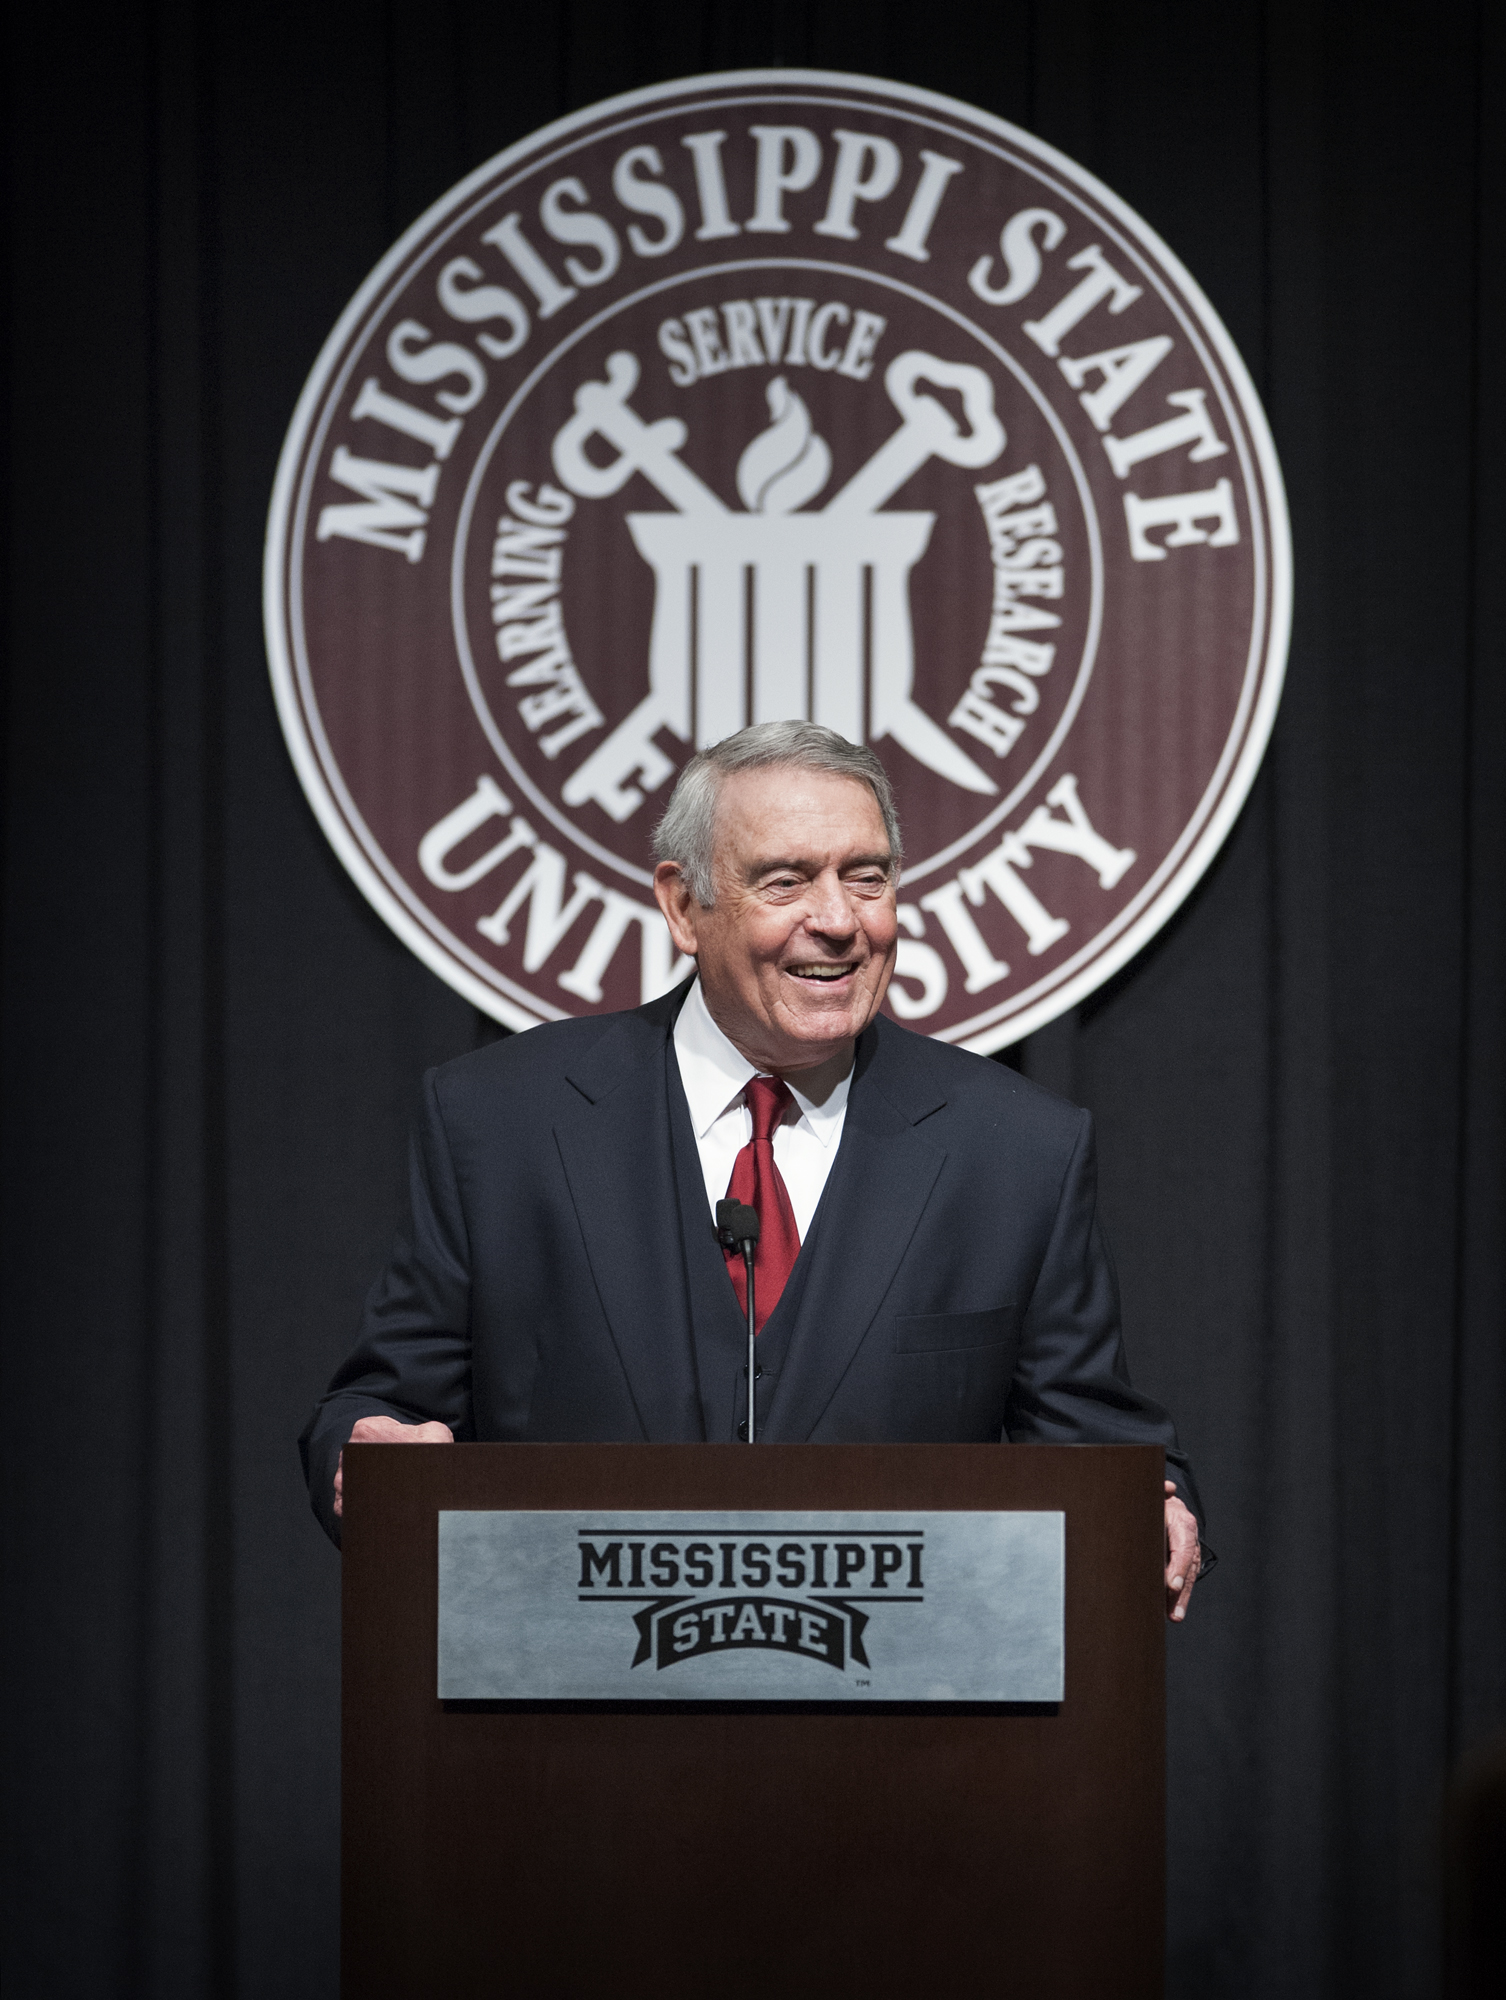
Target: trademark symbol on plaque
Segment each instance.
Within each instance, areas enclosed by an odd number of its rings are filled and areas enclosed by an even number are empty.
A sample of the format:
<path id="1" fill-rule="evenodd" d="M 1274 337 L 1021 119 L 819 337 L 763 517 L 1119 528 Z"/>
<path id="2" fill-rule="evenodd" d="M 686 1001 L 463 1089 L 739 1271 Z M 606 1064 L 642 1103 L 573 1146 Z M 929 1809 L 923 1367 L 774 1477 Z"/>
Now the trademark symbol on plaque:
<path id="1" fill-rule="evenodd" d="M 1257 398 L 1227 332 L 1173 255 L 1113 193 L 1035 138 L 956 102 L 867 78 L 782 70 L 704 77 L 632 94 L 563 119 L 480 168 L 413 225 L 352 300 L 312 373 L 283 450 L 268 530 L 265 619 L 279 712 L 303 785 L 340 857 L 384 919 L 440 976 L 508 1026 L 638 1004 L 684 976 L 649 892 L 651 829 L 687 756 L 752 721 L 809 716 L 875 747 L 893 778 L 909 845 L 891 1013 L 920 1030 L 987 1051 L 1025 1034 L 1100 984 L 1164 922 L 1211 861 L 1252 781 L 1279 701 L 1291 591 L 1280 473 Z"/>

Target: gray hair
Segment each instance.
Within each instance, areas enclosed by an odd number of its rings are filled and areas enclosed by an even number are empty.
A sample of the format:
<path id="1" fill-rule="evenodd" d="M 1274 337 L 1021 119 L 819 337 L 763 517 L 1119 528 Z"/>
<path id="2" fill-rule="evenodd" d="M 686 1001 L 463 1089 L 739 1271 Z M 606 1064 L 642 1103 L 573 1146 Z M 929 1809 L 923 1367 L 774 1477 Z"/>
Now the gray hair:
<path id="1" fill-rule="evenodd" d="M 872 790 L 884 823 L 895 877 L 902 861 L 901 834 L 891 786 L 880 760 L 871 750 L 820 724 L 790 720 L 755 724 L 696 754 L 682 770 L 664 815 L 655 830 L 653 845 L 656 862 L 674 862 L 699 906 L 709 909 L 714 901 L 713 861 L 716 806 L 723 778 L 735 771 L 774 767 L 814 770 L 864 782 Z"/>

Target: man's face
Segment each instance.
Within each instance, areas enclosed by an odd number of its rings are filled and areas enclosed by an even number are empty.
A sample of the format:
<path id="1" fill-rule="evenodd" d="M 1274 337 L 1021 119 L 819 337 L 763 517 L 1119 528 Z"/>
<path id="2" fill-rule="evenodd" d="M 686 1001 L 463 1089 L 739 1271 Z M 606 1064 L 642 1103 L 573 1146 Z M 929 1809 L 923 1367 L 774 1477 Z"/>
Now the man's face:
<path id="1" fill-rule="evenodd" d="M 870 787 L 859 779 L 780 765 L 726 776 L 718 796 L 714 858 L 715 905 L 705 910 L 692 899 L 673 864 L 660 865 L 654 885 L 679 950 L 695 955 L 708 1008 L 734 1045 L 761 1069 L 779 1073 L 811 1067 L 843 1052 L 876 1014 L 888 985 L 896 949 L 896 892 L 883 820 Z"/>

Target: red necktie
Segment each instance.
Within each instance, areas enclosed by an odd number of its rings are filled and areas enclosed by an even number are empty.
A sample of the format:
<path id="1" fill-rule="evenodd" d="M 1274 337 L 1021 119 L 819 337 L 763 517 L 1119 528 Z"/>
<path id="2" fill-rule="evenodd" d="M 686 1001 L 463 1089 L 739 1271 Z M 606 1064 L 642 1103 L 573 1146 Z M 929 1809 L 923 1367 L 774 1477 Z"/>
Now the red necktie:
<path id="1" fill-rule="evenodd" d="M 779 1079 L 758 1075 L 750 1079 L 743 1094 L 752 1120 L 752 1139 L 737 1155 L 726 1195 L 758 1210 L 761 1228 L 755 1255 L 755 1324 L 759 1332 L 776 1306 L 799 1253 L 800 1241 L 789 1194 L 773 1156 L 772 1133 L 793 1100 L 788 1087 Z M 744 1314 L 747 1308 L 746 1275 L 741 1250 L 725 1250 L 731 1280 Z"/>

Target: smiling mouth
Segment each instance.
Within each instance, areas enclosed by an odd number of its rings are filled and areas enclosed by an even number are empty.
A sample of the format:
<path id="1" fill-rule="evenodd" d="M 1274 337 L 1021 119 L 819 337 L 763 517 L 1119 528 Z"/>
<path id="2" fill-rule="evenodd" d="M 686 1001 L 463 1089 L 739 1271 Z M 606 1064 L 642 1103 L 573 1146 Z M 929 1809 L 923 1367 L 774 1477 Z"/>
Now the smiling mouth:
<path id="1" fill-rule="evenodd" d="M 849 964 L 830 965 L 822 964 L 803 965 L 784 968 L 791 976 L 816 984 L 834 984 L 854 973 L 856 968 Z"/>

